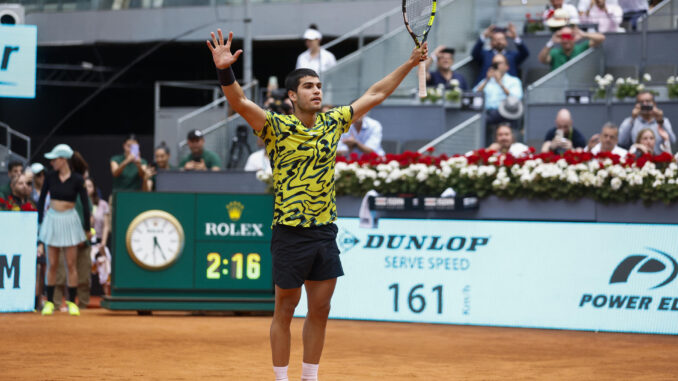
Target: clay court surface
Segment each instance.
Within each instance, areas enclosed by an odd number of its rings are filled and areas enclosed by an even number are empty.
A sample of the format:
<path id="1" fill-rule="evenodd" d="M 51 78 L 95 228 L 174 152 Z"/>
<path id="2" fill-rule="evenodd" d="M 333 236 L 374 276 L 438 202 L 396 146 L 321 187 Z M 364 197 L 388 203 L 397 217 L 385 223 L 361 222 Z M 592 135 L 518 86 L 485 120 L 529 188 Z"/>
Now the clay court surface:
<path id="1" fill-rule="evenodd" d="M 326 347 L 320 369 L 320 380 L 508 380 L 675 380 L 678 374 L 678 337 L 671 336 L 439 325 L 332 320 L 329 325 Z M 78 317 L 71 317 L 62 312 L 47 318 L 34 313 L 0 314 L 0 380 L 120 380 L 143 379 L 181 380 L 273 380 L 269 357 L 268 334 L 270 316 L 192 316 L 186 313 L 157 313 L 152 316 L 139 316 L 134 312 L 114 312 L 102 309 L 87 309 Z M 293 341 L 290 380 L 300 380 L 302 319 L 295 319 L 292 326 Z"/>

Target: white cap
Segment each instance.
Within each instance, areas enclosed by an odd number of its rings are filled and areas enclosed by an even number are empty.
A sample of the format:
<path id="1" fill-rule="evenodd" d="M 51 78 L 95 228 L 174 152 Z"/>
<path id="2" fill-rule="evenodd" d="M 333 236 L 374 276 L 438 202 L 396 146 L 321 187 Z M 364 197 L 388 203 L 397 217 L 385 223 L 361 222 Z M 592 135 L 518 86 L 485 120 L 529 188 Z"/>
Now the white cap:
<path id="1" fill-rule="evenodd" d="M 322 39 L 322 35 L 318 30 L 309 28 L 304 32 L 303 37 L 306 40 L 318 40 Z"/>
<path id="2" fill-rule="evenodd" d="M 30 165 L 31 171 L 31 172 L 35 174 L 38 174 L 44 170 L 44 166 L 40 163 L 34 163 Z"/>

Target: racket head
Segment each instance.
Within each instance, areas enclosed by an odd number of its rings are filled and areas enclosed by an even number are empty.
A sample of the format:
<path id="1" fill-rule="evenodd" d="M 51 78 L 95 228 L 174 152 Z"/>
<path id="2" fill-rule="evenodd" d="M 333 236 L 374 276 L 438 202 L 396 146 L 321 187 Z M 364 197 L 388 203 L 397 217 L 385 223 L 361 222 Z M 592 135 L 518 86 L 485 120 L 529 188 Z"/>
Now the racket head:
<path id="1" fill-rule="evenodd" d="M 421 46 L 426 40 L 435 18 L 437 4 L 437 0 L 402 0 L 402 7 L 403 19 L 408 32 L 412 37 L 417 47 Z"/>

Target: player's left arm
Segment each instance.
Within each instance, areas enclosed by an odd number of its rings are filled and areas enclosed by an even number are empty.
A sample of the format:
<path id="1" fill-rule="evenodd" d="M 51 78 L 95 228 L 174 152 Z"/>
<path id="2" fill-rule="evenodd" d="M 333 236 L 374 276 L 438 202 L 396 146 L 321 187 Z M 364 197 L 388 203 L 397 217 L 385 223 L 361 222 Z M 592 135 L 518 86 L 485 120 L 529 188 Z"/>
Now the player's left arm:
<path id="1" fill-rule="evenodd" d="M 401 65 L 385 77 L 371 86 L 363 95 L 351 104 L 353 111 L 352 119 L 356 119 L 365 114 L 371 109 L 382 102 L 396 89 L 411 70 L 418 66 L 419 62 L 426 60 L 428 52 L 428 46 L 426 42 L 422 46 L 413 50 L 411 55 L 406 62 Z"/>

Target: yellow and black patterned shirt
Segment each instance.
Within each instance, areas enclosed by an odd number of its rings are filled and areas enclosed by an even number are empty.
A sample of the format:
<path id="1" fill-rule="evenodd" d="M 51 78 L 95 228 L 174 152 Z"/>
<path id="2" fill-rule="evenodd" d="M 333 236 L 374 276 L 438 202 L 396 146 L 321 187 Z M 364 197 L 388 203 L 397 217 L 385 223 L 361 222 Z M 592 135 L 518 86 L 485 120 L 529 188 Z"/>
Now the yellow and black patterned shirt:
<path id="1" fill-rule="evenodd" d="M 295 115 L 282 115 L 266 111 L 266 122 L 262 130 L 254 132 L 264 140 L 266 149 L 273 167 L 274 197 L 275 202 L 273 220 L 273 224 L 308 227 L 328 224 L 336 221 L 335 186 L 334 177 L 337 145 L 342 134 L 347 132 L 351 124 L 353 111 L 349 105 L 332 109 L 325 113 L 318 113 L 313 128 L 307 128 Z"/>

